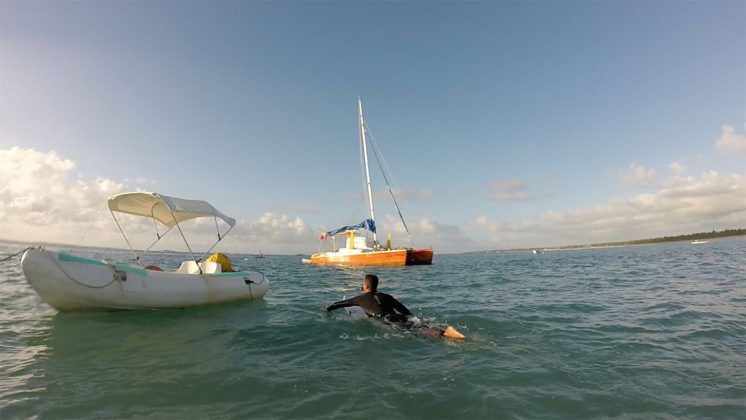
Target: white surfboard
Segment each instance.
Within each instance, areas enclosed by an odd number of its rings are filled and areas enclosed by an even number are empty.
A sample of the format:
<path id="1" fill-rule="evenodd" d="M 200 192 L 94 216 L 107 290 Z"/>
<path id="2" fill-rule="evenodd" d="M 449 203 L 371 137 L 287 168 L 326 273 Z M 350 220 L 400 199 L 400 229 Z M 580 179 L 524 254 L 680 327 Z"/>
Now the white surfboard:
<path id="1" fill-rule="evenodd" d="M 350 318 L 355 319 L 364 319 L 369 318 L 364 310 L 364 309 L 358 306 L 351 306 L 344 308 L 345 312 Z"/>

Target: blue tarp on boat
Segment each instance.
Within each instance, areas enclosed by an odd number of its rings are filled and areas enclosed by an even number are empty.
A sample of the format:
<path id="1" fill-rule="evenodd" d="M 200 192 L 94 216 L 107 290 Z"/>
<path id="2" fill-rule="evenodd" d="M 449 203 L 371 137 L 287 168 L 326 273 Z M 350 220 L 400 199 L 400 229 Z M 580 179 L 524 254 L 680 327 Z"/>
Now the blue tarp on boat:
<path id="1" fill-rule="evenodd" d="M 367 219 L 362 222 L 356 225 L 346 226 L 341 227 L 327 232 L 327 235 L 335 235 L 341 232 L 348 231 L 348 230 L 365 229 L 369 230 L 371 232 L 376 233 L 376 227 L 375 222 L 371 219 Z"/>

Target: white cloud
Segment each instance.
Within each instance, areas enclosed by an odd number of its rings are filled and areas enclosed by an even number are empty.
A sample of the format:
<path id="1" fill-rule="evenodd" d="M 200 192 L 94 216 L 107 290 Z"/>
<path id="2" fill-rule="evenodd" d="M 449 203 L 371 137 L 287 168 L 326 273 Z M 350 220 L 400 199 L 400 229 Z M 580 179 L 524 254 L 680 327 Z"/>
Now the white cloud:
<path id="1" fill-rule="evenodd" d="M 438 252 L 457 252 L 466 249 L 473 249 L 475 242 L 464 233 L 458 225 L 440 223 L 431 219 L 423 218 L 421 219 L 407 219 L 407 226 L 417 247 L 428 247 L 432 246 Z M 411 246 L 405 228 L 400 219 L 396 216 L 390 214 L 385 216 L 382 220 L 377 221 L 377 228 L 380 242 L 384 242 L 387 234 L 392 233 L 392 244 L 395 246 Z"/>
<path id="2" fill-rule="evenodd" d="M 246 237 L 251 240 L 268 241 L 275 243 L 292 243 L 309 238 L 314 236 L 311 230 L 308 226 L 305 221 L 297 217 L 293 218 L 286 215 L 281 215 L 270 212 L 266 212 L 256 220 L 251 221 L 241 220 L 238 229 L 237 233 Z"/>
<path id="3" fill-rule="evenodd" d="M 106 208 L 106 201 L 109 196 L 124 191 L 124 185 L 108 179 L 99 177 L 91 181 L 79 179 L 73 180 L 72 173 L 76 166 L 74 162 L 63 158 L 53 151 L 44 153 L 32 149 L 14 148 L 0 150 L 0 234 L 5 238 L 27 241 L 75 242 L 101 211 Z"/>
<path id="4" fill-rule="evenodd" d="M 0 150 L 0 238 L 32 243 L 59 243 L 78 244 L 92 246 L 109 246 L 123 248 L 127 245 L 109 214 L 107 204 L 108 197 L 129 190 L 125 184 L 101 177 L 91 180 L 75 179 L 75 163 L 52 152 L 43 153 L 35 150 L 15 147 Z M 238 252 L 254 252 L 259 249 L 269 252 L 296 252 L 302 249 L 314 249 L 316 237 L 303 219 L 267 212 L 255 220 L 240 220 L 222 245 Z M 157 238 L 152 221 L 119 213 L 117 218 L 135 249 L 145 248 Z M 196 252 L 207 249 L 217 238 L 213 219 L 198 219 L 182 223 L 185 235 Z M 174 228 L 156 245 L 154 249 L 186 250 L 181 237 Z M 220 231 L 224 233 L 228 226 L 220 224 Z M 158 225 L 159 233 L 163 234 L 167 229 Z M 134 182 L 138 183 L 145 178 L 136 178 Z"/>
<path id="5" fill-rule="evenodd" d="M 490 241 L 497 247 L 522 247 L 579 244 L 637 239 L 718 229 L 746 227 L 746 175 L 722 175 L 710 170 L 699 177 L 687 177 L 675 176 L 662 183 L 657 190 L 630 198 L 616 198 L 598 206 L 561 212 L 549 211 L 531 220 L 514 223 L 509 223 L 482 217 L 474 219 L 471 223 L 472 227 L 483 229 L 490 233 Z"/>
<path id="6" fill-rule="evenodd" d="M 547 228 L 535 221 L 525 220 L 517 222 L 507 222 L 496 219 L 490 219 L 484 216 L 480 216 L 469 222 L 469 227 L 476 230 L 486 236 L 487 240 L 486 248 L 490 247 L 500 249 L 530 247 L 535 246 L 538 244 L 542 246 L 546 245 L 549 232 Z"/>
<path id="7" fill-rule="evenodd" d="M 240 219 L 235 227 L 222 246 L 232 252 L 247 253 L 255 253 L 259 251 L 266 253 L 288 254 L 293 253 L 309 253 L 318 246 L 318 232 L 310 228 L 304 220 L 300 218 L 271 212 L 267 212 L 254 220 Z"/>
<path id="8" fill-rule="evenodd" d="M 678 162 L 674 162 L 668 165 L 669 169 L 675 174 L 680 175 L 685 171 L 685 167 L 681 164 Z"/>
<path id="9" fill-rule="evenodd" d="M 723 125 L 721 136 L 717 139 L 715 147 L 720 150 L 737 153 L 746 152 L 746 136 L 735 132 L 735 127 L 728 125 Z"/>
<path id="10" fill-rule="evenodd" d="M 618 172 L 619 178 L 623 181 L 634 185 L 643 186 L 650 186 L 651 183 L 656 180 L 657 176 L 655 170 L 646 168 L 640 165 L 633 163 L 630 164 L 628 169 L 620 170 Z"/>
<path id="11" fill-rule="evenodd" d="M 543 196 L 531 194 L 527 192 L 528 186 L 525 182 L 515 179 L 507 179 L 509 180 L 495 181 L 488 183 L 485 198 L 491 201 L 531 201 L 543 198 Z"/>
<path id="12" fill-rule="evenodd" d="M 253 220 L 241 219 L 216 248 L 227 252 L 244 253 L 254 253 L 258 252 L 286 254 L 312 251 L 317 245 L 317 235 L 303 219 L 268 212 Z M 218 240 L 214 219 L 204 218 L 187 221 L 180 224 L 188 242 L 196 254 L 200 255 Z M 143 219 L 124 215 L 116 215 L 134 246 L 140 250 L 156 239 L 153 223 Z M 181 251 L 187 250 L 178 230 L 174 229 L 159 241 L 153 249 L 160 250 L 167 249 Z M 127 247 L 120 235 L 114 246 Z M 222 235 L 226 232 L 228 226 L 220 222 L 218 226 Z M 159 227 L 161 235 L 166 230 Z"/>
<path id="13" fill-rule="evenodd" d="M 561 245 L 624 240 L 746 226 L 746 175 L 725 175 L 711 171 L 698 176 L 674 176 L 653 186 L 647 193 L 628 198 L 616 198 L 594 207 L 557 212 L 552 211 L 516 222 L 507 222 L 481 216 L 464 225 L 442 223 L 427 217 L 407 220 L 417 247 L 433 246 L 438 253 L 480 249 Z M 109 196 L 129 190 L 125 184 L 102 177 L 85 179 L 76 174 L 76 163 L 55 153 L 16 148 L 0 150 L 0 237 L 25 242 L 48 242 L 75 243 L 91 227 L 82 245 L 126 247 L 125 243 L 109 215 L 105 202 Z M 310 253 L 318 248 L 318 231 L 312 228 L 301 218 L 276 212 L 266 212 L 255 219 L 242 219 L 218 248 L 230 252 L 252 253 L 261 250 L 266 253 Z M 155 239 L 152 221 L 122 215 L 119 219 L 135 247 L 143 248 Z M 185 223 L 185 234 L 196 251 L 204 250 L 217 239 L 213 219 Z M 392 232 L 394 245 L 410 246 L 399 218 L 389 214 L 377 220 L 381 237 Z M 501 192 L 503 199 L 526 199 L 526 184 L 513 180 L 497 184 L 493 192 Z M 173 230 L 157 248 L 185 250 L 179 234 Z M 640 168 L 641 178 L 650 177 L 649 170 L 632 164 L 631 169 Z"/>

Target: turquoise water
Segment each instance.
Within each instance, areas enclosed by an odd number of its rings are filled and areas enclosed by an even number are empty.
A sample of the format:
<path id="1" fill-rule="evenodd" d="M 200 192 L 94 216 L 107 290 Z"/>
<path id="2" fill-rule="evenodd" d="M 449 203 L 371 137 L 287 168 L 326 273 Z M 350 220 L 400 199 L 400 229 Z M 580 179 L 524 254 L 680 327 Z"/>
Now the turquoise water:
<path id="1" fill-rule="evenodd" d="M 539 254 L 436 255 L 433 266 L 367 269 L 342 269 L 302 265 L 299 256 L 271 256 L 261 259 L 232 255 L 237 266 L 259 269 L 270 277 L 270 291 L 264 300 L 181 310 L 60 314 L 44 304 L 23 279 L 18 259 L 0 265 L 0 418 L 90 418 L 113 417 L 191 418 L 532 418 L 647 417 L 740 418 L 746 417 L 746 238 L 742 237 L 697 246 L 681 243 L 626 248 Z M 367 320 L 350 320 L 339 311 L 328 315 L 323 308 L 333 301 L 357 294 L 363 273 L 374 272 L 381 278 L 381 290 L 395 295 L 423 321 L 437 325 L 452 324 L 470 338 L 462 342 L 423 338 Z M 124 252 L 81 249 L 75 254 L 124 262 L 130 256 Z M 175 266 L 181 258 L 170 254 L 156 254 L 154 263 Z M 0 244 L 0 254 L 18 251 L 23 245 Z"/>

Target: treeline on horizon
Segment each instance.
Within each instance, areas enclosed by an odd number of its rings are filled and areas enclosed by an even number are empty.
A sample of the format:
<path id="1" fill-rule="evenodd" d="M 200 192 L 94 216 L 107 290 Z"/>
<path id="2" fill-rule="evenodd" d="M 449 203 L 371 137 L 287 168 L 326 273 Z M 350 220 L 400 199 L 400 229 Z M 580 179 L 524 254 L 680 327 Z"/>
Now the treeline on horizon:
<path id="1" fill-rule="evenodd" d="M 682 241 L 688 241 L 702 239 L 710 239 L 735 236 L 746 235 L 746 228 L 741 229 L 727 229 L 720 231 L 703 232 L 672 236 L 668 236 L 653 238 L 637 240 L 615 242 L 599 243 L 584 245 L 571 245 L 551 247 L 535 248 L 538 249 L 574 249 L 581 248 L 604 247 L 639 245 L 658 243 Z M 534 248 L 503 250 L 501 252 L 522 251 L 529 251 Z M 500 252 L 500 250 L 494 250 L 486 252 Z"/>
<path id="2" fill-rule="evenodd" d="M 689 240 L 706 239 L 744 235 L 746 235 L 746 228 L 742 229 L 727 229 L 720 231 L 703 232 L 674 236 L 667 236 L 655 238 L 629 241 L 594 244 L 590 246 L 632 245 L 645 244 L 666 242 L 685 241 Z"/>

